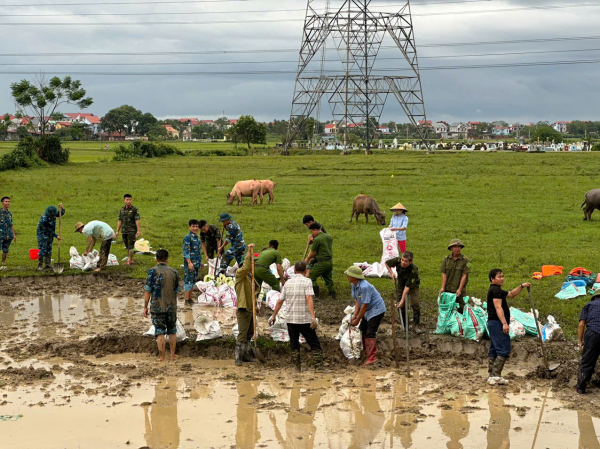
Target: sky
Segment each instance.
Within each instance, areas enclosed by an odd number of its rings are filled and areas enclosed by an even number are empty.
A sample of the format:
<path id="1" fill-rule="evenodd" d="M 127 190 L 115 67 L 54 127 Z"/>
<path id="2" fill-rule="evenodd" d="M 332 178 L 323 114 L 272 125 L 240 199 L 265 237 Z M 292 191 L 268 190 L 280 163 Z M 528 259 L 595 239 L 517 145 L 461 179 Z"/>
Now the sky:
<path id="1" fill-rule="evenodd" d="M 80 81 L 95 103 L 85 111 L 101 116 L 114 107 L 127 104 L 159 117 L 234 118 L 247 113 L 262 121 L 289 118 L 307 0 L 179 0 L 97 0 L 0 0 L 0 24 L 4 30 L 0 58 L 0 111 L 14 112 L 9 84 L 44 73 L 46 77 L 70 74 Z M 600 120 L 599 63 L 433 70 L 432 68 L 588 60 L 600 62 L 600 37 L 596 31 L 600 18 L 600 1 L 570 0 L 563 4 L 552 0 L 416 0 L 411 2 L 427 118 L 436 121 L 492 121 L 525 122 L 575 120 Z M 402 67 L 402 55 L 386 37 L 377 62 L 390 73 Z M 380 121 L 409 122 L 394 97 L 389 96 Z M 404 2 L 396 0 L 372 0 L 372 11 L 396 12 Z M 341 70 L 331 40 L 326 55 L 328 70 Z M 329 105 L 322 103 L 321 120 L 331 119 Z M 331 9 L 341 6 L 343 0 L 330 0 Z M 76 106 L 66 106 L 60 112 L 77 112 Z M 586 38 L 563 40 L 556 38 Z"/>

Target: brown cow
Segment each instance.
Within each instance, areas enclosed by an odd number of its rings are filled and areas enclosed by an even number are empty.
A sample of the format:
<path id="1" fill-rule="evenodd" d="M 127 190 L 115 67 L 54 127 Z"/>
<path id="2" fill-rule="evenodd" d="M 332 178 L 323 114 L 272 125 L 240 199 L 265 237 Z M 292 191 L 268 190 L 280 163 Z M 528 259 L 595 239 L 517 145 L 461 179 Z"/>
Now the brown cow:
<path id="1" fill-rule="evenodd" d="M 268 204 L 274 204 L 274 191 L 275 185 L 273 181 L 269 180 L 260 180 L 259 182 L 261 183 L 262 189 L 260 196 L 260 203 L 262 207 L 263 200 L 263 196 L 268 194 L 269 197 Z"/>
<path id="2" fill-rule="evenodd" d="M 365 214 L 366 219 L 366 223 L 368 223 L 368 215 L 374 215 L 378 223 L 383 226 L 386 224 L 385 219 L 385 213 L 380 210 L 378 205 L 374 198 L 367 195 L 359 194 L 354 199 L 352 212 L 350 222 L 350 224 L 355 213 L 357 222 L 358 218 L 361 213 Z"/>
<path id="3" fill-rule="evenodd" d="M 243 197 L 252 197 L 252 206 L 258 202 L 258 198 L 261 194 L 262 190 L 261 183 L 255 179 L 254 180 L 242 181 L 237 182 L 231 192 L 232 193 L 227 194 L 227 202 L 229 205 L 233 204 L 234 199 L 237 197 L 238 201 L 238 206 L 243 204 Z"/>

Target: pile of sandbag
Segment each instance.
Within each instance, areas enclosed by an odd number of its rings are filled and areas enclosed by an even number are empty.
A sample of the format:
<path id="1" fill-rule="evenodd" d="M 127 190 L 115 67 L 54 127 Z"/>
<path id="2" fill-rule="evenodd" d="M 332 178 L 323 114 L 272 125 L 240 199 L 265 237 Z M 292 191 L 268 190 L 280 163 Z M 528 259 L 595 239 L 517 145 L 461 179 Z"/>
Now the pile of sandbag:
<path id="1" fill-rule="evenodd" d="M 340 341 L 340 346 L 346 358 L 351 359 L 360 359 L 362 349 L 362 337 L 361 332 L 358 327 L 351 326 L 350 324 L 354 311 L 354 306 L 347 306 L 344 311 L 345 315 L 340 326 L 338 334 L 335 338 Z"/>
<path id="2" fill-rule="evenodd" d="M 274 324 L 267 329 L 266 332 L 274 341 L 283 342 L 290 342 L 286 319 L 286 303 L 284 302 L 277 315 Z M 274 311 L 277 303 L 281 297 L 281 293 L 270 289 L 266 294 L 265 300 L 267 307 Z M 306 341 L 302 335 L 300 337 L 300 343 L 304 343 Z"/>
<path id="3" fill-rule="evenodd" d="M 396 237 L 396 232 L 392 231 L 388 228 L 385 228 L 380 231 L 380 235 L 382 242 L 382 256 L 380 261 L 369 264 L 368 262 L 354 263 L 354 265 L 360 267 L 363 271 L 363 276 L 370 278 L 380 278 L 382 277 L 391 278 L 386 266 L 385 263 L 388 260 L 399 256 L 398 245 Z"/>
<path id="4" fill-rule="evenodd" d="M 199 304 L 206 306 L 212 306 L 228 308 L 237 308 L 237 298 L 235 290 L 229 283 L 224 283 L 217 287 L 217 281 L 207 281 L 209 282 L 200 281 L 196 283 L 196 285 L 200 292 L 198 299 Z"/>
<path id="5" fill-rule="evenodd" d="M 186 334 L 185 330 L 179 319 L 177 319 L 176 326 L 176 333 L 177 339 L 176 337 L 177 342 L 181 342 L 187 340 L 188 338 Z M 142 335 L 146 336 L 155 337 L 155 326 L 151 325 L 149 329 Z"/>
<path id="6" fill-rule="evenodd" d="M 84 271 L 95 269 L 100 259 L 98 250 L 94 250 L 86 255 L 79 255 L 78 251 L 75 247 L 71 247 L 69 252 L 70 254 L 70 268 L 75 269 L 80 269 Z M 114 254 L 109 254 L 107 266 L 118 266 L 119 264 L 117 259 Z"/>

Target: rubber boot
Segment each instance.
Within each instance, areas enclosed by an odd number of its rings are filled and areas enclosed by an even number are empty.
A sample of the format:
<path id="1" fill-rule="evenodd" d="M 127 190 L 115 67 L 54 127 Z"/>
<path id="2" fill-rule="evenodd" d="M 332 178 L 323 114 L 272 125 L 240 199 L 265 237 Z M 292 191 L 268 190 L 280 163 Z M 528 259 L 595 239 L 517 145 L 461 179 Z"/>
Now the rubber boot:
<path id="1" fill-rule="evenodd" d="M 416 334 L 423 334 L 424 330 L 420 328 L 419 323 L 420 325 L 420 310 L 413 310 L 413 314 L 414 328 Z"/>
<path id="2" fill-rule="evenodd" d="M 41 258 L 38 260 L 38 264 L 37 271 L 43 271 L 44 269 L 43 264 L 43 260 Z"/>
<path id="3" fill-rule="evenodd" d="M 330 296 L 332 300 L 336 300 L 337 299 L 337 295 L 336 292 L 332 292 L 331 291 Z"/>
<path id="4" fill-rule="evenodd" d="M 488 381 L 489 385 L 504 385 L 508 384 L 508 380 L 504 379 L 501 375 L 503 368 L 507 358 L 499 356 L 495 361 L 492 368 L 492 374 Z"/>
<path id="5" fill-rule="evenodd" d="M 585 375 L 580 371 L 582 370 L 578 370 L 577 381 L 576 392 L 580 394 L 584 394 L 586 393 L 587 383 L 587 379 Z"/>
<path id="6" fill-rule="evenodd" d="M 254 363 L 258 361 L 253 357 L 251 350 L 250 342 L 247 342 L 243 344 L 242 360 L 243 362 Z"/>
<path id="7" fill-rule="evenodd" d="M 324 359 L 323 352 L 321 351 L 317 351 L 312 354 L 315 368 L 315 371 L 319 372 L 323 372 L 325 370 L 324 365 Z"/>
<path id="8" fill-rule="evenodd" d="M 47 270 L 52 270 L 51 261 L 51 255 L 47 255 L 49 256 L 45 256 L 44 261 L 45 264 L 44 269 Z"/>
<path id="9" fill-rule="evenodd" d="M 496 360 L 496 357 L 488 357 L 488 377 L 492 377 L 493 371 L 493 367 Z"/>
<path id="10" fill-rule="evenodd" d="M 242 366 L 242 361 L 243 345 L 242 343 L 236 342 L 235 351 L 235 365 L 238 366 Z"/>
<path id="11" fill-rule="evenodd" d="M 291 354 L 291 362 L 297 372 L 301 372 L 301 359 L 300 350 L 293 350 Z"/>
<path id="12" fill-rule="evenodd" d="M 367 359 L 366 361 L 363 365 L 363 366 L 367 366 L 372 364 L 377 360 L 376 355 L 377 355 L 376 338 L 367 338 L 366 340 L 365 338 L 366 346 Z"/>
<path id="13" fill-rule="evenodd" d="M 314 294 L 314 298 L 318 298 L 320 293 L 320 289 L 317 285 L 316 287 L 313 287 Z"/>

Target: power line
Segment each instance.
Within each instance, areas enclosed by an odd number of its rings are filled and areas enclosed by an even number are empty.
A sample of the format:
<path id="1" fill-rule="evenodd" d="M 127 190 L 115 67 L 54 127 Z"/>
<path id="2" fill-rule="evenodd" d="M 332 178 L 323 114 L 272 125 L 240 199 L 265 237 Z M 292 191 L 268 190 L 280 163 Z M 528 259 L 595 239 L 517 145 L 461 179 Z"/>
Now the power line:
<path id="1" fill-rule="evenodd" d="M 129 65 L 142 66 L 162 66 L 166 65 L 170 66 L 183 65 L 227 65 L 268 64 L 297 64 L 297 60 L 271 60 L 269 61 L 227 61 L 179 62 L 139 62 L 125 63 L 121 62 L 115 63 L 58 63 L 54 62 L 50 63 L 0 63 L 0 66 L 125 66 Z M 592 49 L 545 50 L 541 51 L 509 52 L 493 53 L 471 54 L 449 55 L 421 56 L 419 59 L 435 59 L 458 58 L 484 57 L 495 56 L 509 56 L 539 54 L 565 53 L 582 52 L 599 52 L 600 48 L 594 48 Z M 404 58 L 392 57 L 378 57 L 377 61 L 396 60 L 404 60 Z M 325 62 L 340 62 L 340 59 L 326 59 Z"/>
<path id="2" fill-rule="evenodd" d="M 212 76 L 235 75 L 271 75 L 296 74 L 295 70 L 290 70 L 272 71 L 267 70 L 263 71 L 230 71 L 176 72 L 171 71 L 165 72 L 52 72 L 53 75 L 70 75 L 79 76 L 83 75 L 100 76 Z M 600 59 L 590 59 L 586 60 L 560 61 L 549 61 L 518 63 L 492 64 L 450 66 L 442 66 L 420 67 L 420 70 L 430 71 L 455 70 L 464 70 L 498 68 L 535 67 L 544 66 L 558 66 L 588 64 L 596 64 L 600 63 Z M 40 72 L 12 71 L 0 71 L 0 75 L 36 75 Z M 407 71 L 412 69 L 402 69 L 390 68 L 388 69 L 380 69 L 376 72 L 403 71 Z M 320 70 L 314 70 L 313 73 L 320 73 Z"/>
<path id="3" fill-rule="evenodd" d="M 244 24 L 262 23 L 305 22 L 303 18 L 291 19 L 280 19 L 225 20 L 199 21 L 159 21 L 137 22 L 1 22 L 0 26 L 143 26 L 150 25 L 154 26 L 161 25 L 195 25 Z M 586 3 L 584 4 L 550 5 L 500 9 L 484 10 L 454 11 L 439 12 L 416 14 L 412 14 L 413 17 L 460 15 L 517 12 L 531 10 L 550 10 L 583 7 L 600 7 L 600 4 L 592 4 Z M 192 13 L 166 13 L 173 15 L 185 15 L 204 14 L 200 12 Z M 241 0 L 225 0 L 228 1 L 243 1 Z M 139 15 L 137 14 L 122 14 L 125 15 Z M 153 15 L 147 13 L 142 15 Z M 48 15 L 51 16 L 60 16 L 58 15 Z"/>
<path id="4" fill-rule="evenodd" d="M 281 49 L 231 50 L 189 51 L 164 51 L 142 52 L 52 52 L 8 53 L 0 53 L 0 57 L 55 57 L 62 56 L 66 57 L 75 56 L 155 56 L 178 55 L 222 55 L 245 54 L 286 53 L 297 53 L 299 49 L 295 48 L 290 49 L 280 48 Z M 442 47 L 482 46 L 489 45 L 504 45 L 529 43 L 560 42 L 594 40 L 600 40 L 600 35 L 596 36 L 590 36 L 559 37 L 549 38 L 539 38 L 508 40 L 461 42 L 447 42 L 439 43 L 421 44 L 418 46 L 427 48 Z M 395 46 L 382 46 L 381 48 L 393 49 L 398 48 Z"/>

